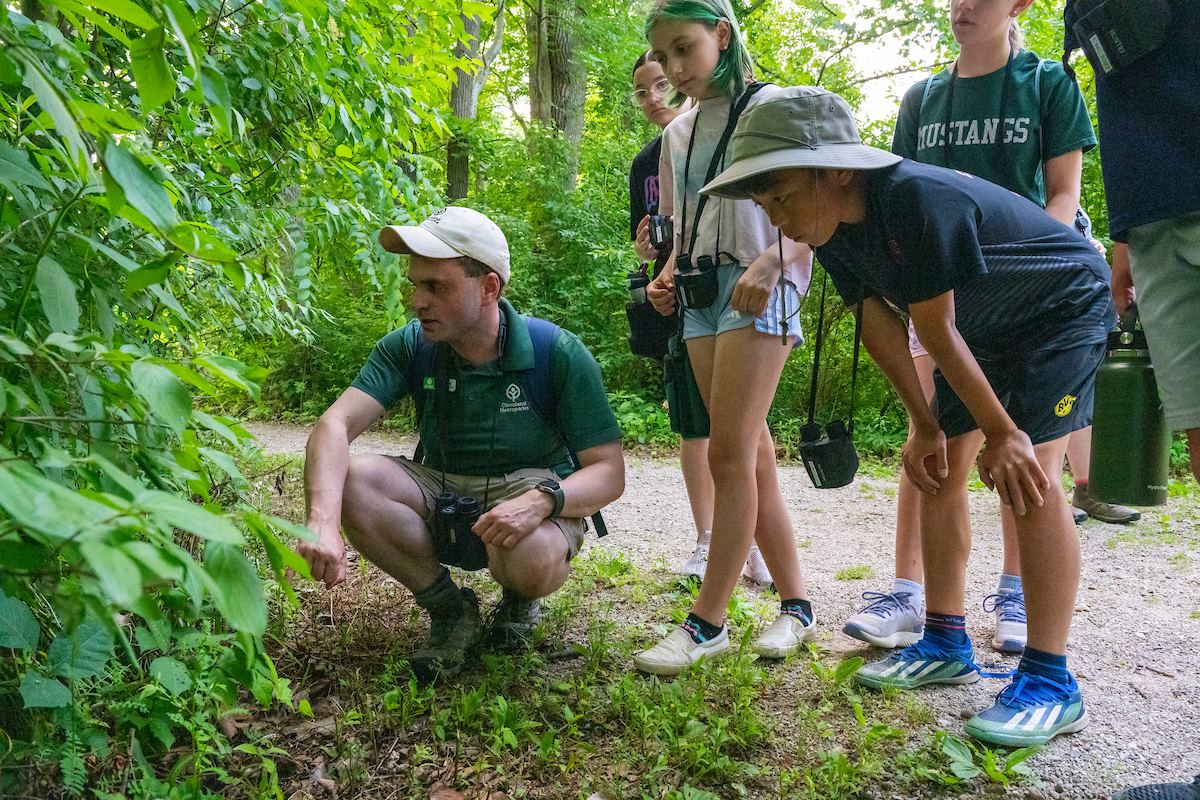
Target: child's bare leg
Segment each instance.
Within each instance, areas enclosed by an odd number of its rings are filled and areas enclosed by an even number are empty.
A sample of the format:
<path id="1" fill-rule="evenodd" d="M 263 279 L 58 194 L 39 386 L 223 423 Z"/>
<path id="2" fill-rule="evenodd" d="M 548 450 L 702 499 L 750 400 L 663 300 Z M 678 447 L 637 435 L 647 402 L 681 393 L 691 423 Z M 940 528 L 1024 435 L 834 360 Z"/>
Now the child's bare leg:
<path id="1" fill-rule="evenodd" d="M 748 327 L 727 332 L 716 338 L 708 404 L 711 428 L 709 458 L 717 502 L 714 509 L 713 533 L 708 567 L 693 612 L 715 625 L 724 621 L 727 604 L 739 579 L 755 530 L 759 508 L 757 478 L 761 431 L 790 348 L 780 346 L 779 340 Z"/>
<path id="2" fill-rule="evenodd" d="M 982 433 L 972 431 L 947 441 L 948 476 L 940 481 L 942 489 L 935 495 L 923 494 L 920 499 L 920 512 L 924 570 L 926 581 L 926 607 L 929 612 L 947 615 L 964 615 L 965 571 L 971 547 L 971 536 L 966 481 L 983 441 Z"/>
<path id="3" fill-rule="evenodd" d="M 714 488 L 708 464 L 708 438 L 680 439 L 680 458 L 684 481 L 697 534 L 697 541 L 702 540 L 711 531 L 714 499 Z"/>
<path id="4" fill-rule="evenodd" d="M 808 599 L 797 550 L 792 523 L 778 481 L 774 443 L 765 420 L 761 427 L 757 456 L 756 477 L 758 492 L 758 512 L 755 538 L 781 599 Z"/>
<path id="5" fill-rule="evenodd" d="M 1021 543 L 1021 559 L 1028 617 L 1029 647 L 1053 654 L 1064 654 L 1074 607 L 1080 571 L 1080 547 L 1074 524 L 1060 482 L 1054 479 L 1062 473 L 1064 455 L 1068 437 L 1036 445 L 1034 449 L 1040 465 L 1050 480 L 1050 490 L 1043 495 L 1044 505 L 1029 507 L 1026 515 L 1015 517 L 1018 537 Z"/>

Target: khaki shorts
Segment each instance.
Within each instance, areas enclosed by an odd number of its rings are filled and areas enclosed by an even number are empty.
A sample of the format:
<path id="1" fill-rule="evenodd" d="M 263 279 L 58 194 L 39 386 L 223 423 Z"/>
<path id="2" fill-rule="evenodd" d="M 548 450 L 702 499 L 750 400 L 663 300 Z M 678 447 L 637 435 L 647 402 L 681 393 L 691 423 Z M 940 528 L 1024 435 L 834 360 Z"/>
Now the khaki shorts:
<path id="1" fill-rule="evenodd" d="M 1128 235 L 1132 275 L 1137 294 L 1137 302 L 1168 424 L 1175 430 L 1200 429 L 1200 337 L 1197 319 L 1200 314 L 1200 211 L 1132 228 Z"/>
<path id="2" fill-rule="evenodd" d="M 559 480 L 554 471 L 543 469 L 523 469 L 498 477 L 471 476 L 444 473 L 445 490 L 459 496 L 470 495 L 480 501 L 481 511 L 486 512 L 500 503 L 520 496 L 547 478 Z M 431 523 L 435 509 L 435 497 L 443 491 L 443 473 L 412 461 L 404 456 L 387 456 L 412 478 L 422 493 L 427 509 L 425 521 L 433 533 Z M 568 548 L 567 561 L 571 561 L 581 549 L 587 528 L 586 520 L 578 518 L 552 517 L 549 520 L 562 532 Z M 475 538 L 472 557 L 466 558 L 463 564 L 457 558 L 443 563 L 474 570 L 486 566 L 486 549 L 482 541 Z M 482 506 L 486 487 L 487 505 Z"/>

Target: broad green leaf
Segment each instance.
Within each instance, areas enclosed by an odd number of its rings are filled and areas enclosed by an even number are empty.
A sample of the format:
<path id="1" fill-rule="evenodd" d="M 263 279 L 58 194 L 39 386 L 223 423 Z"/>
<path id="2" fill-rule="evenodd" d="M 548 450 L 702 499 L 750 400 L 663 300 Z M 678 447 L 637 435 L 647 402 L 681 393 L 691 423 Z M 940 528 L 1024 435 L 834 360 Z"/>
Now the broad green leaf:
<path id="1" fill-rule="evenodd" d="M 50 556 L 51 551 L 38 542 L 13 539 L 0 540 L 0 563 L 10 570 L 30 572 L 42 569 Z M 0 646 L 8 646 L 3 644 L 3 636 L 0 634 Z M 0 628 L 4 623 L 0 622 Z"/>
<path id="2" fill-rule="evenodd" d="M 150 412 L 154 417 L 176 433 L 181 433 L 192 413 L 192 397 L 184 384 L 165 367 L 142 358 L 133 364 L 130 370 L 130 379 L 134 389 L 145 401 Z"/>
<path id="3" fill-rule="evenodd" d="M 40 627 L 29 606 L 19 599 L 0 594 L 0 647 L 22 650 L 32 650 L 36 647 L 40 637 Z"/>
<path id="4" fill-rule="evenodd" d="M 242 79 L 241 83 L 246 88 L 253 91 L 261 90 L 262 84 L 255 77 L 247 77 Z"/>
<path id="5" fill-rule="evenodd" d="M 112 653 L 114 641 L 111 631 L 100 623 L 91 619 L 85 619 L 70 635 L 60 634 L 53 641 L 49 649 L 47 668 L 51 674 L 73 679 L 92 677 L 100 674 Z"/>
<path id="6" fill-rule="evenodd" d="M 226 356 L 213 355 L 194 358 L 194 364 L 208 369 L 221 378 L 242 390 L 253 397 L 257 398 L 259 390 L 259 384 L 264 376 L 262 368 L 248 366 L 240 361 Z"/>
<path id="7" fill-rule="evenodd" d="M 43 256 L 36 266 L 36 282 L 44 313 L 53 330 L 69 333 L 73 333 L 78 329 L 80 311 L 76 294 L 76 286 L 61 266 L 49 256 Z"/>
<path id="8" fill-rule="evenodd" d="M 149 671 L 152 676 L 159 681 L 170 694 L 178 696 L 192 687 L 192 680 L 185 665 L 174 658 L 164 656 L 156 658 L 150 665 Z"/>
<path id="9" fill-rule="evenodd" d="M 169 194 L 161 182 L 141 160 L 114 140 L 110 140 L 104 150 L 104 166 L 123 191 L 128 205 L 138 212 L 159 231 L 165 233 L 171 231 L 178 223 L 178 218 Z"/>
<path id="10" fill-rule="evenodd" d="M 198 80 L 201 73 L 202 49 L 197 39 L 197 33 L 194 19 L 186 4 L 177 0 L 164 0 L 162 6 L 169 24 L 178 41 L 182 46 L 190 68 L 193 84 Z"/>
<path id="11" fill-rule="evenodd" d="M 19 691 L 24 701 L 24 708 L 58 708 L 67 706 L 71 700 L 71 694 L 68 688 L 57 680 L 46 677 L 36 672 L 30 672 L 25 675 L 20 686 Z"/>
<path id="12" fill-rule="evenodd" d="M 263 587 L 260 577 L 241 549 L 232 545 L 213 543 L 205 550 L 204 569 L 208 578 L 208 586 L 217 607 L 233 628 L 258 636 L 264 632 L 267 620 L 267 609 Z"/>
<path id="13" fill-rule="evenodd" d="M 156 27 L 141 37 L 133 41 L 130 46 L 131 64 L 141 101 L 143 114 L 149 114 L 173 97 L 176 90 L 174 75 L 167 61 L 164 49 L 164 28 Z"/>
<path id="14" fill-rule="evenodd" d="M 193 412 L 193 417 L 196 423 L 220 436 L 235 447 L 241 447 L 241 438 L 239 438 L 238 431 L 245 431 L 239 426 L 230 428 L 230 424 L 236 425 L 236 421 L 226 418 L 218 419 L 202 411 L 197 410 Z"/>
<path id="15" fill-rule="evenodd" d="M 228 136 L 232 135 L 231 95 L 226 79 L 220 71 L 207 67 L 203 67 L 201 75 L 201 82 L 204 96 L 214 119 L 223 133 Z"/>
<path id="16" fill-rule="evenodd" d="M 103 534 L 99 524 L 114 516 L 109 506 L 96 502 L 43 477 L 26 464 L 0 465 L 0 504 L 18 525 L 37 531 L 57 541 L 81 537 L 88 538 Z"/>
<path id="17" fill-rule="evenodd" d="M 23 79 L 24 85 L 33 92 L 42 108 L 50 117 L 56 130 L 66 145 L 72 166 L 78 175 L 90 174 L 90 168 L 87 151 L 74 116 L 69 107 L 68 102 L 57 85 L 49 76 L 43 64 L 29 51 L 15 48 L 11 50 L 13 56 L 24 63 L 25 69 Z"/>
<path id="18" fill-rule="evenodd" d="M 128 608 L 142 595 L 142 582 L 141 573 L 135 562 L 118 547 L 111 546 L 101 541 L 88 541 L 80 545 L 80 550 L 108 598 L 119 607 Z"/>
<path id="19" fill-rule="evenodd" d="M 132 295 L 143 290 L 149 286 L 163 282 L 170 273 L 171 265 L 155 265 L 143 266 L 128 276 L 125 288 L 126 294 Z"/>
<path id="20" fill-rule="evenodd" d="M 129 0 L 89 0 L 90 5 L 115 16 L 145 30 L 151 30 L 156 27 L 157 23 L 151 14 L 139 6 Z"/>
<path id="21" fill-rule="evenodd" d="M 5 142 L 0 141 L 0 178 L 11 181 L 19 185 L 23 185 L 45 190 L 50 190 L 50 186 L 40 172 L 34 165 L 28 153 L 22 150 L 17 149 Z"/>
<path id="22" fill-rule="evenodd" d="M 227 518 L 210 512 L 203 507 L 184 499 L 165 492 L 150 490 L 138 496 L 134 504 L 149 513 L 159 515 L 172 526 L 191 533 L 215 543 L 221 543 L 241 545 L 245 542 L 242 533 Z"/>
<path id="23" fill-rule="evenodd" d="M 3 50 L 0 50 L 0 85 L 14 85 L 19 83 L 21 78 L 20 74 L 17 70 L 16 65 Z"/>
<path id="24" fill-rule="evenodd" d="M 186 553 L 174 545 L 160 542 L 152 543 L 137 541 L 123 545 L 124 551 L 157 580 L 175 582 L 181 579 L 183 574 L 183 563 L 190 559 Z"/>
<path id="25" fill-rule="evenodd" d="M 216 237 L 214 231 L 208 227 L 194 222 L 182 222 L 166 234 L 169 241 L 181 250 L 198 259 L 215 262 L 231 262 L 237 260 L 238 255 Z"/>

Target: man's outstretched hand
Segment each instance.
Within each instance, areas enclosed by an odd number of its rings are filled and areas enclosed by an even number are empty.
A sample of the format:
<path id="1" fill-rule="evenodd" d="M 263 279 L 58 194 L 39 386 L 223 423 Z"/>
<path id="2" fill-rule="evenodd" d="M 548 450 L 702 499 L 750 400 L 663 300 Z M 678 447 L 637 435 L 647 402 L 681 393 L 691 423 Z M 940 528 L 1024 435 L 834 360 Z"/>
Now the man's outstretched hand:
<path id="1" fill-rule="evenodd" d="M 296 550 L 305 559 L 315 580 L 323 581 L 328 589 L 340 584 L 345 581 L 347 564 L 344 542 L 339 531 L 331 534 L 322 533 L 316 542 L 300 541 Z"/>

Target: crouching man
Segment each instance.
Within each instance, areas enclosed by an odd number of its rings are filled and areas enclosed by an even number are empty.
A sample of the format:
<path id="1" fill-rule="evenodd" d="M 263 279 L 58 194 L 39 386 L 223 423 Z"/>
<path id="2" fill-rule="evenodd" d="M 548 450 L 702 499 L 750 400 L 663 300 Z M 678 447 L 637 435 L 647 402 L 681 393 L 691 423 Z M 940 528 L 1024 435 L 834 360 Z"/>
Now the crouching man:
<path id="1" fill-rule="evenodd" d="M 539 614 L 538 600 L 561 587 L 588 528 L 584 519 L 620 496 L 625 486 L 621 434 L 607 400 L 598 364 L 578 338 L 547 321 L 521 316 L 502 295 L 510 276 L 509 251 L 503 232 L 481 212 L 450 206 L 415 226 L 385 227 L 378 238 L 387 251 L 408 255 L 414 321 L 380 339 L 349 388 L 324 412 L 308 440 L 305 472 L 307 523 L 320 539 L 299 545 L 314 577 L 331 588 L 345 580 L 346 562 L 342 531 L 360 553 L 408 588 L 431 619 L 429 643 L 410 660 L 417 674 L 455 675 L 462 667 L 465 653 L 484 635 L 476 594 L 455 584 L 446 565 L 472 570 L 486 568 L 504 590 L 487 636 L 498 646 L 527 643 Z M 414 458 L 349 453 L 349 444 L 404 396 L 413 396 L 421 439 Z"/>

